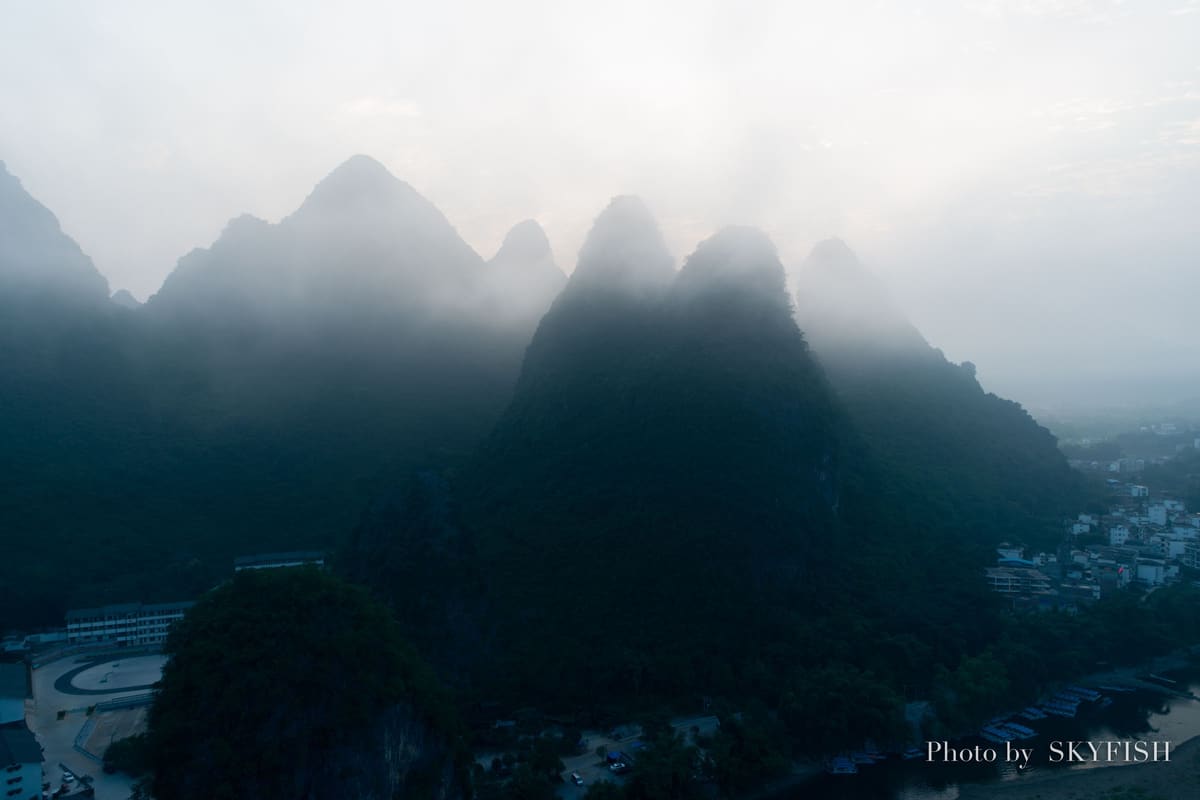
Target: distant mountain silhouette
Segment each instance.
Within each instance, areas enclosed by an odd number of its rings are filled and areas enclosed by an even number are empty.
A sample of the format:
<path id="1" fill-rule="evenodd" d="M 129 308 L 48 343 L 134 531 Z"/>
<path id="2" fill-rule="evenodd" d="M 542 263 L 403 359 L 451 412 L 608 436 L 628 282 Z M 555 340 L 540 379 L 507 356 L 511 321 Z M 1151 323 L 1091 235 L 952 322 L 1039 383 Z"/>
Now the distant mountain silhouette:
<path id="1" fill-rule="evenodd" d="M 0 295 L 7 295 L 10 300 L 17 296 L 43 295 L 58 300 L 98 304 L 108 298 L 107 282 L 94 266 L 90 258 L 82 252 L 77 243 L 63 232 L 57 219 L 48 209 L 26 192 L 18 179 L 8 172 L 4 163 L 0 161 Z"/>
<path id="2" fill-rule="evenodd" d="M 359 155 L 345 162 L 319 183 L 302 205 L 276 226 L 246 215 L 232 221 L 211 248 L 188 254 L 147 304 L 152 310 L 226 312 L 233 310 L 272 317 L 302 315 L 307 319 L 376 312 L 425 317 L 470 311 L 483 263 L 435 207 L 373 159 Z"/>
<path id="3" fill-rule="evenodd" d="M 48 302 L 24 302 L 19 315 L 0 316 L 0 366 L 7 365 L 1 464 L 26 480 L 0 487 L 0 527 L 29 543 L 34 570 L 0 571 L 0 613 L 10 586 L 13 617 L 53 623 L 66 606 L 135 599 L 164 599 L 198 590 L 226 573 L 231 557 L 248 552 L 330 547 L 352 528 L 368 501 L 419 466 L 444 466 L 463 461 L 505 408 L 534 327 L 551 300 L 546 263 L 529 264 L 538 296 L 504 295 L 499 310 L 485 303 L 486 266 L 435 207 L 373 160 L 357 155 L 324 178 L 296 211 L 276 225 L 246 215 L 232 220 L 213 245 L 184 256 L 162 287 L 143 307 L 122 309 L 84 255 L 57 228 L 54 218 L 4 174 L 5 201 L 38 224 L 8 225 L 17 215 L 3 217 L 5 252 L 42 254 L 16 263 L 6 255 L 0 274 L 34 275 L 99 303 L 95 313 L 53 313 Z M 71 546 L 80 513 L 88 517 L 89 541 L 110 543 L 92 556 L 61 563 L 56 554 Z M 519 257 L 504 268 L 521 275 Z"/>
<path id="4" fill-rule="evenodd" d="M 834 238 L 817 243 L 805 261 L 798 276 L 797 317 L 810 342 L 819 352 L 840 353 L 846 351 L 847 360 L 854 356 L 861 359 L 870 354 L 932 355 L 932 350 L 924 338 L 894 303 L 882 284 L 861 262 L 842 240 Z"/>
<path id="5" fill-rule="evenodd" d="M 135 309 L 139 308 L 144 304 L 139 301 L 127 290 L 122 289 L 113 293 L 110 299 L 115 304 L 121 307 L 129 309 Z"/>
<path id="6" fill-rule="evenodd" d="M 555 263 L 548 239 L 539 224 L 533 220 L 525 220 L 512 228 L 506 236 L 500 248 L 487 265 L 483 279 L 483 314 L 496 314 L 508 319 L 538 321 L 567 282 L 567 278 Z"/>

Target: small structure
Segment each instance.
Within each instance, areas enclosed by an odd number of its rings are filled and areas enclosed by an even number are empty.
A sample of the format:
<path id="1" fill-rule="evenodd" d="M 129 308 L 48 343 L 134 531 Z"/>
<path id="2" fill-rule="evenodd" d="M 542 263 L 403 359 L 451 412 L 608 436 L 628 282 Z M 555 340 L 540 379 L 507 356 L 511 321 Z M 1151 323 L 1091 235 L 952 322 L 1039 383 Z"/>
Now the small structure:
<path id="1" fill-rule="evenodd" d="M 251 569 L 265 569 L 313 566 L 324 569 L 325 561 L 325 553 L 316 551 L 297 551 L 295 552 L 269 553 L 240 557 L 235 559 L 234 564 L 235 572 Z"/>

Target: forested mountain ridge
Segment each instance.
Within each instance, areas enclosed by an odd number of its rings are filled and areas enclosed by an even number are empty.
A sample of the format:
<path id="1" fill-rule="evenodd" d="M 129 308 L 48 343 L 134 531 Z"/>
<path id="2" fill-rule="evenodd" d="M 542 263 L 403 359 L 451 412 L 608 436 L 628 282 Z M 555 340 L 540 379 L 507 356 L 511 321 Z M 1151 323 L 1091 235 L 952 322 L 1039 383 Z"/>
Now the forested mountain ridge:
<path id="1" fill-rule="evenodd" d="M 788 619 L 815 588 L 810 576 L 837 546 L 822 547 L 837 537 L 842 445 L 838 412 L 791 316 L 781 266 L 769 241 L 755 230 L 727 229 L 701 245 L 677 275 L 653 220 L 639 201 L 618 197 L 597 220 L 570 281 L 534 335 L 512 404 L 460 481 L 463 514 L 481 564 L 496 628 L 497 692 L 518 692 L 539 674 L 555 676 L 538 693 L 568 705 L 604 696 L 625 701 L 717 686 L 767 641 L 793 640 Z M 741 657 L 727 659 L 731 638 L 750 643 Z"/>
<path id="2" fill-rule="evenodd" d="M 973 363 L 953 364 L 931 346 L 890 299 L 880 283 L 841 240 L 829 240 L 816 245 L 798 273 L 797 320 L 867 443 L 892 477 L 896 491 L 919 494 L 927 500 L 931 518 L 969 535 L 985 548 L 1003 540 L 1051 548 L 1061 537 L 1060 521 L 1080 507 L 1082 485 L 1057 448 L 1055 438 L 1016 403 L 987 392 L 978 384 Z"/>
<path id="3" fill-rule="evenodd" d="M 0 570 L 0 618 L 4 626 L 60 623 L 64 609 L 106 602 L 177 599 L 203 591 L 226 574 L 235 554 L 302 548 L 332 548 L 343 539 L 370 499 L 420 465 L 444 466 L 463 459 L 491 426 L 509 398 L 524 349 L 540 314 L 536 298 L 510 309 L 508 283 L 533 275 L 547 306 L 554 278 L 549 250 L 509 252 L 499 281 L 436 208 L 370 158 L 355 156 L 322 181 L 297 211 L 276 225 L 249 217 L 235 218 L 211 247 L 187 254 L 149 303 L 135 307 L 109 300 L 106 282 L 49 213 L 5 173 L 0 181 L 0 284 L 0 462 L 14 479 L 0 483 L 0 527 L 16 544 Z"/>
<path id="4" fill-rule="evenodd" d="M 677 273 L 649 211 L 635 198 L 618 198 L 597 218 L 574 273 L 533 336 L 511 404 L 476 456 L 455 473 L 453 486 L 411 491 L 401 513 L 371 529 L 369 549 L 357 544 L 358 575 L 388 596 L 406 619 L 414 608 L 434 608 L 439 619 L 438 657 L 477 664 L 473 688 L 486 699 L 597 711 L 691 702 L 704 695 L 778 703 L 780 691 L 800 702 L 825 688 L 856 697 L 845 730 L 893 726 L 900 692 L 928 690 L 937 667 L 954 669 L 960 657 L 983 646 L 998 628 L 998 607 L 980 577 L 997 532 L 975 517 L 984 503 L 1008 502 L 964 481 L 942 488 L 917 467 L 897 466 L 839 397 L 798 328 L 774 246 L 755 229 L 728 228 L 702 244 Z M 398 554 L 430 553 L 431 582 L 403 567 L 386 578 L 363 564 L 403 562 Z M 785 706 L 798 741 L 821 733 L 799 707 Z M 941 495 L 967 485 L 981 504 L 940 508 Z M 913 358 L 936 364 L 939 357 L 909 325 Z M 446 612 L 470 606 L 483 627 L 460 628 Z M 447 599 L 444 577 L 466 575 L 470 592 Z M 937 424 L 900 404 L 898 425 Z M 971 449 L 954 427 L 938 434 L 950 445 Z M 1001 484 L 1012 476 L 978 468 Z"/>
<path id="5" fill-rule="evenodd" d="M 0 613 L 23 624 L 57 623 L 66 607 L 109 601 L 170 599 L 199 594 L 227 575 L 231 557 L 251 552 L 345 546 L 334 562 L 388 599 L 408 638 L 474 699 L 569 710 L 694 704 L 702 697 L 771 701 L 807 737 L 802 707 L 824 688 L 855 698 L 855 729 L 893 719 L 902 692 L 926 690 L 935 672 L 982 648 L 998 628 L 980 571 L 1000 537 L 1036 542 L 1069 499 L 1069 473 L 1051 438 L 1015 405 L 984 393 L 968 368 L 950 364 L 857 273 L 835 303 L 812 291 L 790 299 L 775 246 L 758 230 L 729 227 L 702 243 L 678 271 L 651 214 L 637 198 L 618 197 L 598 217 L 569 279 L 563 278 L 536 223 L 519 223 L 488 263 L 473 253 L 439 212 L 375 162 L 357 158 L 333 172 L 294 214 L 277 224 L 239 217 L 207 250 L 194 251 L 145 307 L 110 302 L 104 284 L 79 293 L 96 301 L 85 314 L 44 301 L 6 319 L 1 459 L 14 480 L 0 485 L 0 522 L 17 543 L 0 570 Z M 828 245 L 810 266 L 855 267 L 847 247 Z"/>

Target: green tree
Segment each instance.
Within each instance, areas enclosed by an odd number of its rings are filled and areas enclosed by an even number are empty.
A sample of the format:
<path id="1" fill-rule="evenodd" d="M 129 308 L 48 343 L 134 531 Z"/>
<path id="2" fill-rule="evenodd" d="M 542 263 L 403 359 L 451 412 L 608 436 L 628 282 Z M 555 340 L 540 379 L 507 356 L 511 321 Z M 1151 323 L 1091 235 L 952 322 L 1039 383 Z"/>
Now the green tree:
<path id="1" fill-rule="evenodd" d="M 605 780 L 601 780 L 590 785 L 585 795 L 585 800 L 624 800 L 625 796 L 623 789 L 612 782 Z"/>
<path id="2" fill-rule="evenodd" d="M 149 742 L 154 773 L 153 794 L 160 800 L 181 800 L 303 794 L 311 797 L 390 796 L 390 785 L 417 795 L 434 791 L 455 755 L 456 725 L 448 697 L 401 637 L 388 612 L 362 590 L 315 569 L 241 571 L 230 582 L 206 595 L 171 632 L 165 651 L 169 658 L 149 719 Z M 386 743 L 423 741 L 417 751 Z"/>
<path id="3" fill-rule="evenodd" d="M 626 787 L 626 797 L 630 800 L 685 800 L 701 796 L 700 786 L 698 780 L 698 753 L 695 747 L 688 746 L 681 737 L 672 732 L 665 732 L 638 753 L 631 776 Z"/>

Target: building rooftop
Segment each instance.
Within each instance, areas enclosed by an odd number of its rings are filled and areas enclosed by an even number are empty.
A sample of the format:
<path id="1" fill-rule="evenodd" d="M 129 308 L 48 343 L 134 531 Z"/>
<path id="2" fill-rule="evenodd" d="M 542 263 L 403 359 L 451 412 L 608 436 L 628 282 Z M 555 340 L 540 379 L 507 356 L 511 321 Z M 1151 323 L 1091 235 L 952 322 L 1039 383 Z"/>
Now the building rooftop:
<path id="1" fill-rule="evenodd" d="M 0 725 L 0 765 L 41 763 L 44 759 L 41 748 L 33 734 L 29 730 L 24 721 Z"/>
<path id="2" fill-rule="evenodd" d="M 90 619 L 100 617 L 115 617 L 133 615 L 143 612 L 186 610 L 195 604 L 190 601 L 152 604 L 131 603 L 106 605 L 101 607 L 68 610 L 65 617 L 68 622 L 81 619 Z"/>
<path id="3" fill-rule="evenodd" d="M 28 669 L 22 661 L 14 663 L 0 663 L 0 697 L 9 698 L 26 698 L 29 694 L 29 682 Z"/>
<path id="4" fill-rule="evenodd" d="M 234 562 L 235 568 L 255 566 L 278 563 L 305 562 L 323 561 L 326 553 L 318 551 L 294 551 L 292 552 L 266 553 L 235 558 Z"/>

